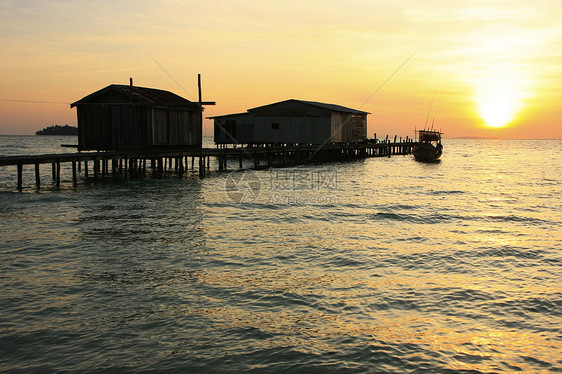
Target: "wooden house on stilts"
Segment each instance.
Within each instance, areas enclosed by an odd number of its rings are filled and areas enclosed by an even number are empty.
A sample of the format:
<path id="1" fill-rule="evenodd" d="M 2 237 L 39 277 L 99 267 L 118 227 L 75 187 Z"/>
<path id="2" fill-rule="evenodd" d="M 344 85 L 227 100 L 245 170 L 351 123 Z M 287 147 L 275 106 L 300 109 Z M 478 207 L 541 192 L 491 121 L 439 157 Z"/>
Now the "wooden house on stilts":
<path id="1" fill-rule="evenodd" d="M 214 139 L 216 144 L 315 144 L 344 143 L 363 142 L 367 137 L 367 112 L 338 105 L 318 102 L 291 99 L 250 109 L 244 113 L 233 114 L 211 117 L 214 121 Z"/>
<path id="2" fill-rule="evenodd" d="M 102 151 L 152 149 L 189 148 L 200 148 L 202 144 L 202 102 L 191 102 L 171 92 L 157 89 L 133 86 L 132 78 L 129 85 L 122 85 L 112 84 L 81 99 L 71 104 L 71 108 L 77 107 L 78 129 L 78 150 L 93 150 Z"/>

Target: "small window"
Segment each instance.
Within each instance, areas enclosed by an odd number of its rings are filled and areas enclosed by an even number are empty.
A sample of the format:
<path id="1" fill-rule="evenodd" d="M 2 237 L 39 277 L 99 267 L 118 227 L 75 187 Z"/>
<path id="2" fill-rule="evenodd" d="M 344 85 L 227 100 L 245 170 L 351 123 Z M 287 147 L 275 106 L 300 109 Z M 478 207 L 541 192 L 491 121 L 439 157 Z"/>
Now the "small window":
<path id="1" fill-rule="evenodd" d="M 272 127 L 271 125 L 272 130 L 278 130 L 279 128 L 279 123 L 272 123 Z"/>

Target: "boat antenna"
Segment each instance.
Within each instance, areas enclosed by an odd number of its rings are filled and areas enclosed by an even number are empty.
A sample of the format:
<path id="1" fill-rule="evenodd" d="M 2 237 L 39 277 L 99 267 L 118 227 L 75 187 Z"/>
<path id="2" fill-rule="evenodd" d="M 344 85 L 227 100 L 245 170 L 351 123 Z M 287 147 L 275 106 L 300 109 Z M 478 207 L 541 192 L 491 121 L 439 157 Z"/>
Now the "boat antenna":
<path id="1" fill-rule="evenodd" d="M 426 119 L 425 125 L 424 126 L 424 130 L 427 126 L 428 120 L 431 110 L 434 99 L 436 93 L 436 89 L 434 89 L 434 91 L 431 102 L 429 108 L 428 113 Z"/>

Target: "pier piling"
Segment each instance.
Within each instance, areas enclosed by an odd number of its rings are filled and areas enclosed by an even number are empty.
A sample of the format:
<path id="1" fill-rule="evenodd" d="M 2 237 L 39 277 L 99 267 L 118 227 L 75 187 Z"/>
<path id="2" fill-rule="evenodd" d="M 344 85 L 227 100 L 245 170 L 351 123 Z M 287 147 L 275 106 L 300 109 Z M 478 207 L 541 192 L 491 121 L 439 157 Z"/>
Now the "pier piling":
<path id="1" fill-rule="evenodd" d="M 76 184 L 77 182 L 77 178 L 76 163 L 77 165 L 76 161 L 72 161 L 72 176 L 73 184 Z"/>
<path id="2" fill-rule="evenodd" d="M 58 160 L 56 163 L 56 175 L 55 184 L 58 189 L 60 186 L 61 179 L 60 176 L 60 170 L 61 168 L 60 163 Z"/>
<path id="3" fill-rule="evenodd" d="M 40 188 L 40 164 L 36 162 L 35 165 L 35 176 L 36 188 Z"/>
<path id="4" fill-rule="evenodd" d="M 23 187 L 23 163 L 19 162 L 18 164 L 17 162 L 17 189 L 21 191 Z"/>

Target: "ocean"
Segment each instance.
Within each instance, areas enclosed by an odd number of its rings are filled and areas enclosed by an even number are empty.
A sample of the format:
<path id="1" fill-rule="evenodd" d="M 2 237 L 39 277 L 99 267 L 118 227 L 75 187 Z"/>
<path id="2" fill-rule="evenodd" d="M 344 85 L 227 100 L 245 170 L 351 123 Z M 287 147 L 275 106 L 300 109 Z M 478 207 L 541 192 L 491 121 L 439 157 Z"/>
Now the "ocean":
<path id="1" fill-rule="evenodd" d="M 68 166 L 63 166 L 61 188 L 49 181 L 49 166 L 45 166 L 41 188 L 35 189 L 33 167 L 24 167 L 24 189 L 17 192 L 15 167 L 0 167 L 0 373 L 233 373 L 244 372 L 271 373 L 415 373 L 562 372 L 562 140 L 482 140 L 445 139 L 441 163 L 417 163 L 411 155 L 263 170 L 238 170 L 235 161 L 226 172 L 213 171 L 202 180 L 191 170 L 181 177 L 169 172 L 161 177 L 109 177 L 95 181 L 82 175 L 74 186 Z M 74 137 L 0 136 L 0 155 L 72 152 L 61 143 L 77 143 Z"/>

